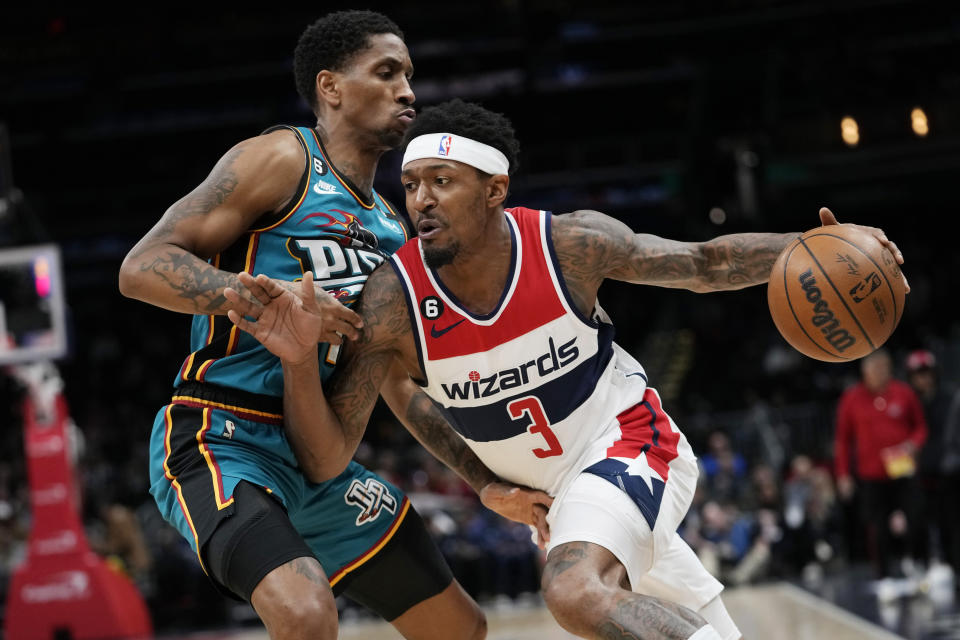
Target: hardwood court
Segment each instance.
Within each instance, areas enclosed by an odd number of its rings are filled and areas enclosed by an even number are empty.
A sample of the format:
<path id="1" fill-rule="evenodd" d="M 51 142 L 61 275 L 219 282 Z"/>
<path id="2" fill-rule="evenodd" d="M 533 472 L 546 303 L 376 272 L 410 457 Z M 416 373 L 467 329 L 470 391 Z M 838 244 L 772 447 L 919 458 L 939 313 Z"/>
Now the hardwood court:
<path id="1" fill-rule="evenodd" d="M 746 640 L 899 640 L 897 636 L 830 603 L 791 585 L 781 583 L 754 587 L 728 588 L 724 593 L 724 601 Z M 575 637 L 560 629 L 544 607 L 488 610 L 489 633 L 488 640 L 568 640 Z M 381 622 L 345 622 L 341 627 L 340 640 L 402 640 L 401 636 L 388 624 Z M 193 636 L 190 640 L 267 640 L 266 632 L 258 630 L 226 635 L 208 634 Z"/>
<path id="2" fill-rule="evenodd" d="M 725 590 L 724 599 L 729 611 L 747 640 L 897 640 L 899 637 L 799 588 L 785 584 L 778 584 Z M 489 640 L 568 640 L 575 637 L 560 628 L 544 607 L 528 610 L 488 611 Z M 344 626 L 340 634 L 341 640 L 402 640 L 401 636 L 390 627 L 381 623 Z"/>

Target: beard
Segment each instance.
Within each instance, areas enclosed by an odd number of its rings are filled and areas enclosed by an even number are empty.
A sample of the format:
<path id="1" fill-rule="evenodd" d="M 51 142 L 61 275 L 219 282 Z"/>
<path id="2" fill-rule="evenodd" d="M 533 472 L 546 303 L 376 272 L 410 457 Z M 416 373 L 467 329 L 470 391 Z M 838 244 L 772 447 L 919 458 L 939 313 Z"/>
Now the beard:
<path id="1" fill-rule="evenodd" d="M 377 137 L 380 144 L 393 149 L 400 147 L 403 142 L 405 133 L 395 130 L 397 129 L 386 128 L 377 132 Z"/>
<path id="2" fill-rule="evenodd" d="M 429 247 L 425 245 L 421 245 L 423 249 L 423 254 L 426 265 L 432 270 L 436 270 L 443 266 L 452 263 L 454 259 L 459 252 L 459 243 L 455 242 L 450 245 L 443 247 Z"/>

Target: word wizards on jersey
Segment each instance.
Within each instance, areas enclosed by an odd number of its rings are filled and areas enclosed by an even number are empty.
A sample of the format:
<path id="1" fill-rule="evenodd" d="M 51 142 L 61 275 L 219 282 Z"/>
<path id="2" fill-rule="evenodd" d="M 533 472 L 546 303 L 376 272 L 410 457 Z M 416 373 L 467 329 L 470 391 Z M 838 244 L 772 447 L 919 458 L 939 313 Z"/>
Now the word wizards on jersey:
<path id="1" fill-rule="evenodd" d="M 356 301 L 369 274 L 408 239 L 406 224 L 386 200 L 374 191 L 372 201 L 366 202 L 356 188 L 331 165 L 314 129 L 281 125 L 264 132 L 287 129 L 295 133 L 305 153 L 306 165 L 295 196 L 283 211 L 264 215 L 230 247 L 209 260 L 215 267 L 230 272 L 244 271 L 286 281 L 300 280 L 308 269 L 313 271 L 315 281 L 349 307 Z M 226 316 L 195 315 L 192 322 L 191 351 L 178 373 L 175 386 L 196 388 L 196 383 L 208 383 L 266 396 L 282 396 L 283 378 L 280 362 L 256 340 L 233 325 Z M 338 346 L 320 345 L 321 372 L 324 380 L 332 373 L 336 361 Z"/>
<path id="2" fill-rule="evenodd" d="M 483 316 L 470 313 L 424 262 L 419 238 L 407 244 L 390 259 L 408 296 L 421 366 L 426 378 L 420 384 L 479 458 L 501 478 L 556 494 L 583 470 L 610 477 L 623 470 L 626 477 L 641 477 L 654 494 L 661 491 L 673 464 L 695 464 L 695 458 L 673 421 L 663 412 L 658 395 L 648 385 L 642 365 L 613 342 L 614 328 L 598 304 L 590 319 L 577 309 L 564 284 L 551 238 L 551 213 L 521 208 L 504 210 L 511 232 L 512 260 L 504 291 L 495 309 Z"/>

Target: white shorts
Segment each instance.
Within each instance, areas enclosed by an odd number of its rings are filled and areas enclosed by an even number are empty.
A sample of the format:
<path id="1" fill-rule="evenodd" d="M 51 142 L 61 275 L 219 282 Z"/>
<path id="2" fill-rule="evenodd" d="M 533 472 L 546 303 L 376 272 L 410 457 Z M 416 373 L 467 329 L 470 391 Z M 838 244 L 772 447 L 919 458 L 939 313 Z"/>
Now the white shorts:
<path id="1" fill-rule="evenodd" d="M 603 547 L 615 555 L 625 568 L 634 592 L 661 598 L 697 611 L 716 597 L 723 589 L 722 584 L 707 571 L 692 550 L 676 532 L 690 505 L 696 485 L 696 477 L 673 468 L 664 489 L 653 531 L 637 505 L 625 492 L 610 482 L 591 473 L 581 473 L 557 499 L 551 507 L 547 517 L 551 532 L 547 552 L 559 545 L 572 542 L 589 542 Z"/>

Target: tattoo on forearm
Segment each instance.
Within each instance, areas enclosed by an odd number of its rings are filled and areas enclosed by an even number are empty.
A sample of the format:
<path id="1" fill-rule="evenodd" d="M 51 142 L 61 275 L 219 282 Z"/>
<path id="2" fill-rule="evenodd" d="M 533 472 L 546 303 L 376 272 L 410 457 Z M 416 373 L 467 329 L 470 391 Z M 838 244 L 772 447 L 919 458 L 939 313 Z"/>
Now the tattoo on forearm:
<path id="1" fill-rule="evenodd" d="M 359 353 L 347 359 L 327 389 L 328 402 L 339 418 L 344 430 L 344 435 L 348 444 L 358 443 L 362 437 L 368 420 L 379 393 L 380 383 L 389 371 L 389 359 L 372 353 Z M 361 347 L 350 345 L 345 348 L 351 352 L 360 351 Z"/>
<path id="2" fill-rule="evenodd" d="M 379 393 L 381 384 L 389 371 L 393 356 L 392 345 L 395 338 L 411 331 L 403 291 L 389 267 L 386 273 L 383 268 L 375 270 L 366 283 L 357 311 L 363 318 L 364 325 L 360 337 L 355 343 L 346 345 L 341 354 L 341 365 L 326 391 L 328 402 L 339 417 L 349 443 L 359 442 Z"/>
<path id="3" fill-rule="evenodd" d="M 152 272 L 163 281 L 182 298 L 193 302 L 197 314 L 212 314 L 222 311 L 226 300 L 222 290 L 228 286 L 238 290 L 243 290 L 235 274 L 222 271 L 190 253 L 173 251 L 169 251 L 164 255 L 157 256 L 152 262 L 140 265 L 140 271 L 144 272 L 148 271 Z"/>
<path id="4" fill-rule="evenodd" d="M 607 277 L 630 282 L 684 288 L 700 291 L 737 289 L 766 282 L 773 264 L 783 249 L 795 238 L 796 234 L 746 233 L 721 236 L 703 243 L 682 242 L 636 233 L 619 221 L 595 212 L 579 212 L 555 218 L 553 237 L 556 251 L 568 289 L 581 310 L 589 311 L 588 306 L 603 279 Z"/>
<path id="5" fill-rule="evenodd" d="M 704 253 L 707 257 L 707 264 L 703 275 L 707 286 L 720 290 L 743 287 L 767 282 L 772 267 L 780 253 L 795 236 L 788 234 L 764 234 L 746 233 L 719 237 L 704 244 Z"/>
<path id="6" fill-rule="evenodd" d="M 200 257 L 173 245 L 177 227 L 187 219 L 206 215 L 225 202 L 238 186 L 238 179 L 234 167 L 235 160 L 243 153 L 243 148 L 239 147 L 231 150 L 218 162 L 209 176 L 193 191 L 170 207 L 155 227 L 131 251 L 126 260 L 142 259 L 136 267 L 142 273 L 149 273 L 163 283 L 179 297 L 190 302 L 194 313 L 203 314 L 223 313 L 226 301 L 222 290 L 228 286 L 238 290 L 243 290 L 234 274 L 221 271 Z M 151 256 L 144 255 L 153 250 Z"/>
<path id="7" fill-rule="evenodd" d="M 406 411 L 406 417 L 410 428 L 419 441 L 437 458 L 460 475 L 477 491 L 496 478 L 474 453 L 454 431 L 427 395 L 421 391 L 417 391 L 412 397 Z"/>

